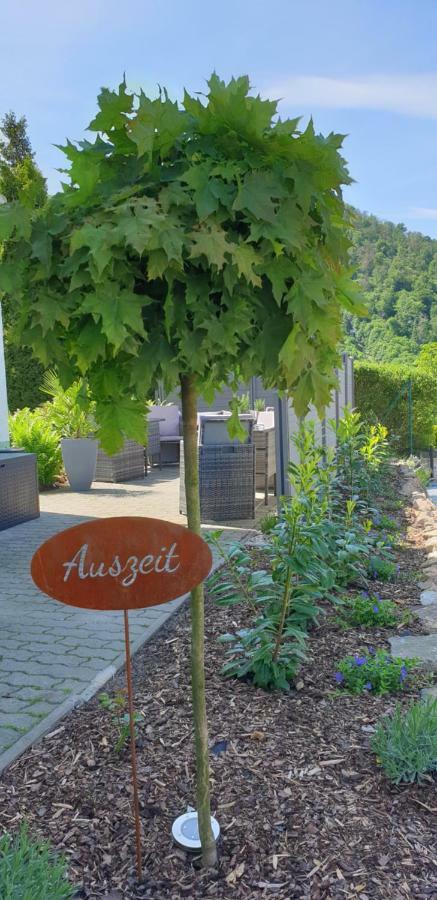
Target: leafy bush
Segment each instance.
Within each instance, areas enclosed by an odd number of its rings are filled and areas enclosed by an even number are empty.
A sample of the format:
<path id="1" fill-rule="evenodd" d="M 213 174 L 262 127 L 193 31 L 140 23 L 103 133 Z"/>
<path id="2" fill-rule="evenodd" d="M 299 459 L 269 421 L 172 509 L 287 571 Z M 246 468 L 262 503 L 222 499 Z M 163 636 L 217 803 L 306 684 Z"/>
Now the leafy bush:
<path id="1" fill-rule="evenodd" d="M 384 650 L 369 650 L 367 655 L 361 655 L 357 654 L 345 657 L 338 663 L 338 670 L 334 676 L 338 685 L 343 687 L 348 691 L 355 694 L 360 694 L 367 691 L 377 694 L 396 693 L 405 689 L 410 675 L 410 669 L 417 665 L 417 660 L 390 657 Z"/>
<path id="2" fill-rule="evenodd" d="M 369 576 L 375 580 L 385 581 L 389 581 L 393 579 L 396 573 L 397 569 L 396 565 L 389 559 L 374 554 L 370 556 L 368 570 Z"/>
<path id="3" fill-rule="evenodd" d="M 372 748 L 376 755 L 378 763 L 382 766 L 389 779 L 394 783 L 422 781 L 424 776 L 437 770 L 437 699 L 430 698 L 414 703 L 404 712 L 399 704 L 392 715 L 379 722 L 372 740 Z"/>
<path id="4" fill-rule="evenodd" d="M 224 674 L 239 677 L 251 677 L 256 684 L 265 688 L 287 688 L 294 677 L 304 656 L 309 627 L 315 622 L 320 612 L 318 601 L 323 597 L 337 603 L 337 593 L 347 584 L 364 580 L 371 557 L 376 553 L 388 565 L 392 565 L 387 541 L 373 525 L 369 501 L 386 460 L 386 431 L 377 427 L 365 429 L 356 413 L 347 411 L 338 428 L 337 454 L 316 445 L 313 423 L 303 424 L 294 438 L 299 460 L 288 467 L 292 496 L 284 499 L 279 517 L 267 517 L 262 530 L 269 538 L 265 551 L 272 571 L 252 571 L 250 557 L 245 549 L 234 545 L 224 549 L 215 531 L 208 537 L 227 565 L 227 578 L 217 571 L 209 581 L 209 588 L 217 603 L 228 606 L 243 604 L 252 621 L 249 627 L 239 628 L 221 638 L 227 646 Z"/>
<path id="5" fill-rule="evenodd" d="M 390 442 L 397 452 L 409 451 L 408 405 L 406 385 L 410 378 L 412 382 L 413 430 L 413 442 L 415 448 L 423 449 L 433 445 L 433 428 L 437 415 L 437 382 L 432 373 L 425 372 L 414 366 L 360 362 L 355 363 L 355 402 L 364 422 L 368 424 L 375 424 L 378 420 L 387 427 L 391 435 Z"/>
<path id="6" fill-rule="evenodd" d="M 40 488 L 51 487 L 55 479 L 62 469 L 62 462 L 58 439 L 48 419 L 44 415 L 42 408 L 32 410 L 25 408 L 14 413 L 9 419 L 9 423 L 11 443 L 13 447 L 21 448 L 37 455 L 38 477 Z"/>
<path id="7" fill-rule="evenodd" d="M 64 390 L 57 375 L 52 371 L 48 371 L 45 375 L 41 390 L 51 398 L 51 402 L 46 404 L 46 412 L 51 424 L 59 439 L 64 438 L 85 438 L 93 435 L 95 428 L 93 417 L 94 404 L 89 399 L 84 386 L 81 382 L 76 382 Z"/>
<path id="8" fill-rule="evenodd" d="M 66 863 L 62 857 L 55 857 L 49 845 L 45 842 L 30 838 L 26 825 L 22 826 L 21 830 L 13 837 L 5 832 L 0 839 L 0 897 L 4 900 L 65 900 L 72 897 L 75 892 L 73 886 L 66 881 Z"/>
<path id="9" fill-rule="evenodd" d="M 357 596 L 348 598 L 347 599 L 341 609 L 341 620 L 344 624 L 352 626 L 370 626 L 383 627 L 392 626 L 397 623 L 396 606 L 392 601 L 381 599 L 378 594 L 369 594 L 366 592 Z"/>

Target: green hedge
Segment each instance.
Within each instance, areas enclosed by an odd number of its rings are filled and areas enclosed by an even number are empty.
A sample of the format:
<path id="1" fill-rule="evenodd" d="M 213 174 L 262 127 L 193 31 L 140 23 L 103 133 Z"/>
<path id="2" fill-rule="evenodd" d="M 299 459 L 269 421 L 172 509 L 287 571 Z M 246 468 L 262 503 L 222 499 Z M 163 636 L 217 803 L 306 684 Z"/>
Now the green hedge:
<path id="1" fill-rule="evenodd" d="M 398 452 L 409 452 L 408 411 L 407 391 L 395 402 L 404 385 L 411 379 L 412 383 L 413 427 L 413 450 L 426 449 L 434 443 L 434 426 L 437 422 L 437 382 L 433 376 L 412 366 L 391 364 L 384 364 L 356 361 L 355 366 L 355 405 L 366 422 L 372 423 L 378 420 L 388 428 L 390 441 Z"/>
<path id="2" fill-rule="evenodd" d="M 9 411 L 13 412 L 24 407 L 33 409 L 48 399 L 43 395 L 40 389 L 44 373 L 44 369 L 40 362 L 33 357 L 31 352 L 28 348 L 13 343 L 11 336 L 14 318 L 17 314 L 13 310 L 10 303 L 5 300 L 2 305 L 4 336 L 5 362 Z"/>

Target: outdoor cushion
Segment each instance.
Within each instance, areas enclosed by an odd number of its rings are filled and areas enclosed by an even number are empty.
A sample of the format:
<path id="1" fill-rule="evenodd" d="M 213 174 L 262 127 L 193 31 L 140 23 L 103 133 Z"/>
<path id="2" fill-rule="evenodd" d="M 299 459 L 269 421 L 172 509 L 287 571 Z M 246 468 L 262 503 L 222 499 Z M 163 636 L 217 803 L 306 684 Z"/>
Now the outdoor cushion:
<path id="1" fill-rule="evenodd" d="M 161 443 L 172 442 L 180 442 L 182 439 L 182 435 L 178 434 L 174 435 L 167 435 L 161 436 Z"/>
<path id="2" fill-rule="evenodd" d="M 171 437 L 176 440 L 175 436 L 180 437 L 180 412 L 177 406 L 154 406 L 150 409 L 149 416 L 150 419 L 159 419 L 159 426 L 161 438 L 161 442 L 166 437 Z"/>

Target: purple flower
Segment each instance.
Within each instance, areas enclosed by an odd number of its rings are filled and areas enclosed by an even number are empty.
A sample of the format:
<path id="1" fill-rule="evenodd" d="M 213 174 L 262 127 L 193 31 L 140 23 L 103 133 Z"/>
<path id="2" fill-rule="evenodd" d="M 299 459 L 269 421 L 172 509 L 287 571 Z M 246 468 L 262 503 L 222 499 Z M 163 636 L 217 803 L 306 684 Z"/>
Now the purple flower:
<path id="1" fill-rule="evenodd" d="M 372 691 L 372 683 L 369 681 L 365 683 L 364 688 L 366 690 Z"/>
<path id="2" fill-rule="evenodd" d="M 374 599 L 377 599 L 375 600 L 380 601 L 381 599 L 381 597 L 379 593 L 378 592 L 374 592 L 373 595 Z"/>
<path id="3" fill-rule="evenodd" d="M 362 590 L 361 595 L 364 598 L 368 598 L 369 596 L 369 592 L 367 591 L 363 591 Z"/>
<path id="4" fill-rule="evenodd" d="M 401 668 L 400 673 L 400 682 L 402 683 L 404 682 L 408 675 L 408 671 L 406 666 L 404 664 Z"/>
<path id="5" fill-rule="evenodd" d="M 379 611 L 379 606 L 376 604 L 372 606 L 372 610 L 376 615 Z"/>
<path id="6" fill-rule="evenodd" d="M 334 676 L 337 683 L 341 684 L 344 680 L 344 675 L 340 672 L 336 672 Z"/>
<path id="7" fill-rule="evenodd" d="M 355 663 L 357 666 L 361 666 L 367 663 L 367 658 L 365 655 L 364 657 L 360 657 L 357 655 L 354 656 Z"/>
<path id="8" fill-rule="evenodd" d="M 368 647 L 368 649 L 369 655 L 374 656 L 376 653 L 375 648 L 373 647 Z"/>

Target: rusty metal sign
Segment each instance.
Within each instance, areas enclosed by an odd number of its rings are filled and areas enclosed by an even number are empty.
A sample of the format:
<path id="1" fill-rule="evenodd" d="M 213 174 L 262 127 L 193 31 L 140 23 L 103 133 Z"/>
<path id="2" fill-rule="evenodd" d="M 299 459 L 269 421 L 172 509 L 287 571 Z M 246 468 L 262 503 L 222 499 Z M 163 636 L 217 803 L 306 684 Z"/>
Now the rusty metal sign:
<path id="1" fill-rule="evenodd" d="M 212 564 L 211 551 L 202 538 L 180 525 L 153 518 L 139 517 L 116 517 L 88 521 L 56 534 L 37 549 L 31 561 L 31 575 L 38 588 L 53 599 L 75 607 L 106 611 L 123 610 L 130 735 L 137 870 L 138 878 L 142 878 L 142 860 L 139 797 L 138 789 L 128 611 L 165 603 L 184 594 L 202 582 L 210 572 Z"/>
<path id="2" fill-rule="evenodd" d="M 137 609 L 164 603 L 182 595 L 201 582 L 209 573 L 212 562 L 211 551 L 202 538 L 180 525 L 152 518 L 140 517 L 115 517 L 89 521 L 60 532 L 42 544 L 33 556 L 31 567 L 32 578 L 40 590 L 57 600 L 76 607 L 104 610 Z"/>

